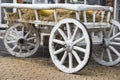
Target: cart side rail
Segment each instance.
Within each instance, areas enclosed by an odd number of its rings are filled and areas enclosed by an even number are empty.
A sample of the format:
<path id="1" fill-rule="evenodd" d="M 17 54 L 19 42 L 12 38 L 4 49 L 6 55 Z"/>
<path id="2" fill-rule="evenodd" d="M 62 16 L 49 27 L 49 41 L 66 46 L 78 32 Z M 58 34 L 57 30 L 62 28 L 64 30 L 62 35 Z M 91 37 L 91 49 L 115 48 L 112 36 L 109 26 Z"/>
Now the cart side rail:
<path id="1" fill-rule="evenodd" d="M 37 10 L 46 10 L 44 9 L 48 10 L 52 10 L 50 9 L 54 10 L 53 17 L 54 15 L 54 22 L 58 22 L 58 19 L 57 19 L 59 15 L 57 14 L 57 10 L 55 9 L 61 9 L 65 10 L 74 11 L 75 13 L 75 17 L 78 21 L 79 20 L 84 23 L 92 23 L 92 24 L 97 22 L 97 17 L 100 18 L 99 22 L 102 26 L 102 23 L 109 23 L 111 18 L 112 13 L 111 15 L 112 11 L 113 13 L 113 8 L 108 6 L 93 5 L 79 4 L 18 4 L 6 3 L 2 3 L 1 6 L 4 10 L 5 14 L 7 14 L 6 8 L 17 8 L 19 16 L 19 20 L 21 19 L 22 15 L 21 10 L 19 9 L 23 9 L 25 8 L 34 10 L 35 18 L 35 24 L 40 24 L 41 20 L 39 20 L 39 18 Z M 90 9 L 92 12 L 91 16 L 92 15 L 90 22 L 89 20 L 88 18 L 90 17 L 86 16 L 89 14 L 87 14 Z M 82 16 L 82 21 L 81 18 L 81 14 Z M 44 24 L 43 21 L 42 24 Z M 6 16 L 5 17 L 6 19 Z"/>
<path id="2" fill-rule="evenodd" d="M 105 10 L 110 11 L 108 10 L 113 11 L 113 8 L 108 6 L 93 5 L 81 4 L 19 4 L 15 3 L 17 4 L 9 3 L 3 3 L 2 2 L 1 7 L 5 7 L 8 8 L 6 7 L 13 8 L 24 8 L 37 9 L 50 9 L 61 8 L 66 9 L 80 11 L 78 10 L 82 11 L 87 10 L 92 10 L 90 9 L 95 10 Z"/>

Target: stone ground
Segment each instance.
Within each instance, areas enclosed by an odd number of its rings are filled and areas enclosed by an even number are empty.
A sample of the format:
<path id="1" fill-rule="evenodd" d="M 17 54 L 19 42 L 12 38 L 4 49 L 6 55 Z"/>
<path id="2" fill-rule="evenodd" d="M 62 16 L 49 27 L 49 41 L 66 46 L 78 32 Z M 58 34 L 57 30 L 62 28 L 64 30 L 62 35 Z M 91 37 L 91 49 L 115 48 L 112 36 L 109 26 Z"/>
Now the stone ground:
<path id="1" fill-rule="evenodd" d="M 67 74 L 58 70 L 54 65 L 51 60 L 49 56 L 49 53 L 46 47 L 40 47 L 40 48 L 36 54 L 28 58 L 17 58 L 10 55 L 8 53 L 4 47 L 2 39 L 0 39 L 0 80 L 120 80 L 120 64 L 119 64 L 116 66 L 112 67 L 108 67 L 102 66 L 97 63 L 91 58 L 91 59 L 88 64 L 84 69 L 79 72 L 75 74 Z"/>
<path id="2" fill-rule="evenodd" d="M 75 74 L 67 74 L 60 71 L 55 67 L 49 58 L 23 58 L 7 57 L 1 57 L 0 60 L 0 80 L 120 80 L 120 67 L 117 66 L 113 67 L 109 67 L 101 66 L 95 63 L 96 64 L 92 64 L 91 62 L 81 71 Z"/>

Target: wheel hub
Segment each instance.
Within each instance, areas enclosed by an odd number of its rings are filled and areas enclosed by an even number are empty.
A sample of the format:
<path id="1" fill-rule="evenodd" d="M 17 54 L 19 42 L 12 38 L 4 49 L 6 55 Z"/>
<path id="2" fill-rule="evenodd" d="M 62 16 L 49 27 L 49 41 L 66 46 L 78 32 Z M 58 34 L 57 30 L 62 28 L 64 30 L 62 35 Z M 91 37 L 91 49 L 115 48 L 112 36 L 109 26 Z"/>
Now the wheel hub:
<path id="1" fill-rule="evenodd" d="M 65 40 L 65 45 L 66 51 L 71 52 L 73 48 L 73 42 L 71 40 L 67 40 L 66 42 Z"/>
<path id="2" fill-rule="evenodd" d="M 108 38 L 104 38 L 104 44 L 107 48 L 110 44 L 110 39 Z"/>
<path id="3" fill-rule="evenodd" d="M 18 38 L 18 44 L 23 44 L 21 45 L 25 44 L 26 40 L 24 38 L 20 38 L 19 40 Z"/>

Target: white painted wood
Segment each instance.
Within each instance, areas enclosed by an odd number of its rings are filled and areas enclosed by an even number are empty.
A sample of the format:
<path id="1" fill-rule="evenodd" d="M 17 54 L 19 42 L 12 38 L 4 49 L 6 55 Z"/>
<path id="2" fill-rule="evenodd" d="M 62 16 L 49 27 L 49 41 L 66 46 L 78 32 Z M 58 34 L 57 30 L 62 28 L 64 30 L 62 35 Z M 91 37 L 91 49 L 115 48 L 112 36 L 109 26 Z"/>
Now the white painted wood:
<path id="1" fill-rule="evenodd" d="M 54 19 L 57 24 L 57 12 L 55 8 L 54 10 Z"/>
<path id="2" fill-rule="evenodd" d="M 46 4 L 49 1 L 45 0 L 45 4 L 34 4 L 35 3 L 34 1 L 36 0 L 32 0 L 32 2 L 33 4 L 22 4 L 4 3 L 0 4 L 0 12 L 2 6 L 4 9 L 5 14 L 7 14 L 5 7 L 6 8 L 16 8 L 18 9 L 19 19 L 15 20 L 15 21 L 21 23 L 19 22 L 35 24 L 36 26 L 40 25 L 49 26 L 54 26 L 54 27 L 51 32 L 51 34 L 47 33 L 41 33 L 41 41 L 40 43 L 43 44 L 43 37 L 45 36 L 49 36 L 50 34 L 49 45 L 49 49 L 52 60 L 57 67 L 62 71 L 68 73 L 74 73 L 82 69 L 86 64 L 87 63 L 90 56 L 91 46 L 91 39 L 89 38 L 92 38 L 93 45 L 94 44 L 103 44 L 102 49 L 103 47 L 103 49 L 99 55 L 101 56 L 96 56 L 95 53 L 93 55 L 94 59 L 99 63 L 106 66 L 112 66 L 120 62 L 120 53 L 114 45 L 119 47 L 120 45 L 120 40 L 118 36 L 120 36 L 120 32 L 118 32 L 116 33 L 115 29 L 111 29 L 110 31 L 110 35 L 112 32 L 112 35 L 110 37 L 109 35 L 106 37 L 107 34 L 104 35 L 103 32 L 104 30 L 105 32 L 106 28 L 114 27 L 116 26 L 120 31 L 120 23 L 116 22 L 118 21 L 112 20 L 110 20 L 111 12 L 113 12 L 113 8 L 111 7 L 106 6 L 90 5 L 85 4 L 87 3 L 86 0 L 84 0 L 84 4 L 68 4 L 67 5 L 67 0 L 65 0 L 65 2 L 66 4 L 59 4 L 59 0 L 56 0 L 55 4 Z M 4 38 L 4 43 L 9 53 L 17 57 L 27 57 L 35 53 L 39 47 L 39 36 L 36 30 L 33 28 L 28 29 L 30 31 L 25 31 L 26 35 L 24 35 L 24 25 L 22 24 L 16 24 L 7 30 L 7 31 Z M 55 21 L 50 22 L 46 21 L 41 21 L 39 20 L 37 10 L 40 9 L 53 9 L 54 11 L 54 13 L 53 13 Z M 59 22 L 57 21 L 57 17 L 58 15 L 56 9 L 64 9 L 76 11 L 76 19 L 78 20 L 72 19 L 64 19 Z M 26 8 L 33 9 L 35 13 L 35 17 L 37 19 L 33 21 L 31 20 L 27 21 L 25 20 L 21 20 L 21 13 L 20 9 L 22 8 Z M 88 22 L 87 15 L 87 10 L 93 10 L 93 18 L 91 22 Z M 100 12 L 101 20 L 100 22 L 96 22 L 96 16 L 98 12 Z M 84 20 L 83 24 L 80 23 L 80 16 L 79 12 L 83 12 L 83 16 Z M 56 46 L 52 45 L 55 43 L 59 45 L 62 45 L 62 47 L 58 49 L 56 49 Z M 83 56 L 83 60 L 81 60 L 81 58 L 78 53 L 82 53 L 86 56 Z M 28 36 L 31 32 L 30 29 L 32 29 L 34 35 L 30 37 Z M 75 58 L 76 62 L 78 62 L 77 67 L 76 65 L 75 67 L 73 62 Z M 19 42 L 23 38 L 26 42 L 23 44 Z M 66 59 L 68 56 L 68 66 L 67 66 L 63 64 L 67 61 Z M 118 57 L 114 59 L 113 58 L 113 57 L 111 51 Z M 20 31 L 17 30 L 17 27 L 19 27 L 22 26 L 22 30 Z M 60 58 L 62 59 L 58 59 L 59 56 L 58 55 L 60 54 L 63 53 L 63 56 Z M 57 31 L 59 35 L 59 37 L 61 36 L 62 38 L 57 38 L 56 40 Z M 75 25 L 73 31 L 73 27 L 71 30 L 71 23 Z M 64 30 L 60 27 L 64 27 L 62 26 L 66 26 L 66 29 Z M 110 26 L 110 21 L 115 26 Z M 87 31 L 86 28 L 89 30 L 90 37 L 89 36 Z M 30 46 L 32 46 L 30 48 L 26 47 L 26 44 Z M 16 47 L 17 49 L 18 47 L 19 51 L 15 52 Z M 25 51 L 27 52 L 23 53 L 23 49 L 27 50 Z M 116 11 L 114 13 L 114 18 L 115 20 L 115 17 Z M 106 15 L 107 17 L 106 21 L 104 21 Z M 104 58 L 105 57 L 109 60 L 104 60 Z M 34 40 L 32 44 L 30 40 Z M 29 49 L 31 48 L 34 47 L 34 49 Z M 1 14 L 0 13 L 0 18 L 1 18 Z M 116 40 L 117 40 L 117 42 L 113 41 Z M 115 9 L 116 10 L 116 7 L 114 7 Z M 0 24 L 1 22 L 1 20 L 0 19 Z M 115 0 L 115 4 L 116 2 L 116 0 Z M 97 32 L 97 33 L 95 32 L 96 30 Z M 107 30 L 106 34 L 108 32 Z M 10 46 L 13 45 L 12 47 Z M 87 47 L 82 47 L 85 46 Z M 103 41 L 104 39 L 104 43 Z"/>
<path id="3" fill-rule="evenodd" d="M 107 6 L 102 6 L 96 5 L 92 5 L 78 4 L 63 4 L 65 5 L 61 4 L 40 4 L 42 5 L 36 4 L 18 4 L 6 3 L 2 3 L 1 6 L 4 7 L 18 8 L 24 8 L 37 9 L 50 9 L 61 8 L 66 9 L 79 11 L 92 10 L 104 10 L 109 11 L 109 9 L 112 13 L 113 9 L 114 8 Z"/>
<path id="4" fill-rule="evenodd" d="M 117 13 L 117 0 L 114 0 L 114 18 L 116 21 L 117 17 L 117 15 L 116 17 Z"/>
<path id="5" fill-rule="evenodd" d="M 117 21 L 113 19 L 111 19 L 110 22 L 111 23 L 116 26 L 118 26 L 119 30 L 120 29 L 119 25 L 120 27 L 120 23 Z"/>
<path id="6" fill-rule="evenodd" d="M 36 20 L 39 20 L 39 18 L 37 10 L 34 10 Z"/>
<path id="7" fill-rule="evenodd" d="M 38 18 L 37 8 L 38 9 L 54 9 L 54 14 L 55 22 L 50 25 L 55 25 L 57 22 L 57 14 L 56 10 L 57 8 L 61 8 L 71 10 L 75 10 L 76 12 L 76 19 L 80 20 L 79 11 L 83 11 L 83 15 L 84 21 L 85 26 L 89 29 L 91 29 L 93 30 L 93 32 L 91 32 L 91 36 L 93 41 L 93 45 L 95 43 L 102 43 L 102 35 L 103 35 L 102 33 L 98 34 L 98 36 L 95 35 L 93 28 L 94 29 L 96 29 L 101 30 L 111 26 L 107 25 L 109 24 L 111 12 L 113 11 L 112 7 L 109 7 L 97 6 L 81 4 L 49 4 L 40 4 L 42 5 L 34 4 L 16 4 L 10 4 L 5 3 L 0 5 L 5 8 L 8 7 L 14 8 L 18 8 L 19 16 L 21 19 L 21 13 L 20 8 L 29 8 L 34 10 L 35 11 L 35 15 L 36 19 L 35 21 L 24 21 L 22 22 L 28 23 L 32 23 L 42 25 L 49 25 L 49 23 L 47 22 L 41 22 Z M 57 24 L 57 27 L 53 28 L 53 31 L 51 32 L 52 38 L 50 38 L 50 40 L 51 42 L 49 44 L 55 43 L 64 45 L 64 43 L 65 43 L 70 46 L 73 46 L 68 44 L 74 43 L 73 44 L 73 45 L 77 44 L 77 46 L 75 46 L 71 49 L 74 49 L 84 53 L 86 53 L 86 49 L 80 47 L 79 48 L 77 43 L 82 42 L 85 44 L 83 45 L 88 45 L 87 40 L 89 41 L 90 40 L 89 37 L 83 36 L 80 38 L 77 37 L 77 41 L 76 39 L 73 43 L 72 41 L 76 38 L 75 36 L 77 33 L 77 29 L 81 29 L 85 31 L 82 32 L 86 32 L 85 34 L 87 35 L 86 29 L 80 28 L 82 27 L 80 26 L 85 27 L 79 23 L 75 20 L 71 19 L 67 19 L 63 20 Z M 67 49 L 68 47 L 66 47 L 66 49 L 62 48 L 59 49 L 55 51 L 51 51 L 52 46 L 50 46 L 50 50 L 52 57 L 54 56 L 57 57 L 56 55 L 61 53 L 62 52 L 67 51 L 67 52 L 65 52 L 63 57 L 61 61 L 59 62 L 62 63 L 64 63 L 66 56 L 66 54 L 69 53 L 69 55 L 68 55 L 70 59 L 69 60 L 69 69 L 63 70 L 63 68 L 59 67 L 64 65 L 62 64 L 62 65 L 55 62 L 53 58 L 53 60 L 53 61 L 59 69 L 65 72 L 69 73 L 73 73 L 81 69 L 86 64 L 83 64 L 81 68 L 71 68 L 73 67 L 72 58 L 73 55 L 70 55 L 73 53 L 78 63 L 79 58 L 77 56 L 77 52 L 73 51 L 69 52 L 68 51 Z M 55 32 L 55 30 L 59 30 L 58 31 L 64 39 L 64 41 L 54 39 L 52 42 L 51 39 L 52 39 Z M 70 26 L 67 22 L 70 22 L 65 20 L 69 20 L 74 22 L 71 23 L 76 24 L 77 24 L 78 28 L 75 28 L 75 31 L 72 37 Z M 92 22 L 88 22 L 86 14 L 87 9 L 88 10 L 93 10 L 93 20 Z M 61 30 L 63 29 L 56 29 L 62 26 L 59 24 L 64 24 L 64 22 L 67 27 L 67 35 L 63 33 L 65 32 Z M 96 16 L 98 9 L 101 13 L 101 22 L 96 23 Z M 109 49 L 106 49 L 110 60 L 110 62 L 113 61 L 111 56 L 110 51 Z M 104 22 L 105 15 L 105 11 L 109 11 L 107 17 L 107 22 Z M 20 45 L 20 51 L 18 52 L 19 56 L 22 51 L 22 47 Z M 114 48 L 110 47 L 117 55 L 118 53 Z M 119 24 L 117 22 L 113 21 L 115 25 L 119 26 Z M 16 41 L 8 41 L 7 44 L 15 42 Z M 120 44 L 113 42 L 110 44 L 118 45 Z M 35 44 L 28 42 L 29 45 L 33 46 Z M 14 46 L 11 50 L 13 51 L 16 47 L 16 45 L 14 45 Z M 110 63 L 109 65 L 112 65 L 116 63 L 117 62 Z M 72 40 L 70 41 L 66 41 L 70 39 Z M 5 13 L 7 12 L 4 9 Z M 29 34 L 29 31 L 26 33 Z M 24 37 L 27 38 L 27 35 Z M 30 39 L 34 39 L 33 37 Z M 20 20 L 17 21 L 21 22 Z M 99 35 L 100 35 L 101 35 L 100 38 Z M 18 39 L 20 38 L 18 37 L 17 37 Z M 86 41 L 86 42 L 84 41 L 85 39 Z M 52 54 L 53 52 L 54 54 L 54 55 Z M 107 45 L 107 40 L 106 43 Z M 86 60 L 85 63 L 87 62 Z M 100 63 L 103 64 L 105 63 Z M 43 44 L 42 42 L 41 44 Z M 90 46 L 89 47 L 90 49 Z M 88 59 L 88 56 L 87 57 Z"/>
<path id="8" fill-rule="evenodd" d="M 7 17 L 7 13 L 6 8 L 3 8 L 3 9 L 5 16 L 4 18 L 6 19 Z"/>
<path id="9" fill-rule="evenodd" d="M 109 23 L 111 16 L 111 12 L 108 12 L 107 17 L 107 23 Z"/>
<path id="10" fill-rule="evenodd" d="M 44 42 L 43 44 L 44 40 L 45 35 L 46 36 L 50 36 L 50 33 L 46 33 L 42 32 L 40 35 L 40 40 L 41 38 L 40 43 L 40 45 L 44 45 Z"/>
<path id="11" fill-rule="evenodd" d="M 84 0 L 84 4 L 87 4 L 87 0 Z"/>
<path id="12" fill-rule="evenodd" d="M 83 15 L 84 23 L 87 23 L 87 18 L 86 11 L 83 11 Z"/>
<path id="13" fill-rule="evenodd" d="M 107 32 L 104 32 L 108 34 L 105 34 L 106 36 L 103 37 L 103 41 L 104 40 L 102 44 L 104 45 L 99 45 L 102 47 L 98 49 L 101 50 L 101 54 L 100 52 L 94 52 L 92 56 L 93 56 L 94 60 L 100 64 L 106 66 L 113 66 L 119 63 L 120 61 L 120 50 L 119 52 L 120 43 L 119 39 L 120 35 L 120 30 L 119 26 L 120 28 L 120 23 L 115 20 L 111 20 L 112 25 L 116 25 L 115 26 L 111 26 L 112 29 L 109 31 L 109 34 L 107 30 Z M 117 38 L 117 42 L 116 40 Z M 114 31 L 115 30 L 117 31 Z"/>
<path id="14" fill-rule="evenodd" d="M 105 11 L 102 11 L 101 14 L 101 22 L 103 22 L 104 18 Z"/>
<path id="15" fill-rule="evenodd" d="M 93 14 L 93 23 L 97 22 L 96 21 L 96 15 L 97 11 L 94 11 Z"/>
<path id="16" fill-rule="evenodd" d="M 80 20 L 80 15 L 79 11 L 76 11 L 76 19 L 79 20 Z"/>
<path id="17" fill-rule="evenodd" d="M 0 28 L 7 28 L 10 27 L 6 24 L 0 24 Z"/>
<path id="18" fill-rule="evenodd" d="M 61 4 L 42 4 L 38 6 L 38 4 L 31 4 L 33 5 L 29 4 L 14 4 L 16 5 L 10 4 L 8 3 L 9 6 L 6 6 L 6 3 L 1 5 L 3 6 L 1 7 L 10 7 L 25 8 L 30 8 L 35 10 L 40 9 L 54 9 L 54 15 L 55 23 L 57 23 L 57 13 L 56 8 L 60 8 L 72 10 L 76 10 L 76 17 L 79 21 L 79 18 L 80 20 L 78 12 L 81 11 L 83 11 L 83 15 L 82 13 L 84 20 L 84 24 L 88 23 L 91 23 L 89 22 L 87 21 L 87 17 L 86 10 L 90 10 L 88 9 L 93 10 L 96 12 L 96 9 L 98 12 L 98 10 L 102 11 L 102 10 L 109 11 L 107 10 L 112 11 L 112 8 L 110 7 L 97 6 L 81 4 L 63 4 L 65 5 Z M 95 26 L 96 22 L 95 21 L 96 15 L 97 14 L 93 13 L 94 17 L 93 15 L 93 22 L 91 22 L 93 25 L 91 26 L 96 27 L 98 26 Z M 104 24 L 103 20 L 105 16 L 103 15 L 105 15 L 104 12 L 102 12 L 101 15 L 102 18 L 100 24 L 99 22 L 100 25 Z M 36 21 L 32 21 L 32 23 L 35 22 L 35 24 L 38 24 L 36 25 L 41 24 L 39 20 L 34 20 Z M 27 22 L 31 23 L 31 21 L 24 21 Z M 105 24 L 108 26 L 108 23 Z M 43 22 L 42 24 L 44 24 Z M 70 7 L 71 6 L 73 7 Z M 36 13 L 37 15 L 37 12 Z"/>
<path id="19" fill-rule="evenodd" d="M 90 56 L 91 45 L 91 41 L 89 40 L 91 40 L 85 27 L 78 21 L 74 19 L 64 19 L 62 20 L 55 25 L 51 32 L 49 40 L 49 49 L 51 57 L 53 62 L 56 66 L 59 69 L 64 72 L 69 73 L 73 73 L 77 72 L 83 68 L 86 64 L 87 63 Z M 85 42 L 86 47 L 82 46 L 79 46 L 75 44 L 80 44 L 83 40 Z M 84 37 L 80 36 L 77 38 L 74 36 L 78 36 L 76 35 L 80 33 L 83 34 Z M 63 45 L 63 47 L 56 49 L 58 44 L 61 45 Z M 56 34 L 58 34 L 62 37 L 60 38 L 56 38 Z M 59 55 L 58 54 L 64 55 L 59 60 Z M 76 25 L 71 28 L 71 23 Z M 84 54 L 84 57 L 81 57 L 78 55 L 83 54 Z M 77 63 L 75 65 L 73 61 L 74 61 L 76 60 Z M 68 62 L 66 59 L 67 55 L 68 57 Z M 63 26 L 64 28 L 66 30 L 63 30 Z M 73 30 L 72 29 L 75 29 L 75 31 Z M 82 33 L 80 31 L 81 29 Z M 72 32 L 73 34 L 73 35 L 71 34 Z M 82 60 L 80 59 L 83 58 Z M 61 43 L 58 43 L 59 42 Z"/>
<path id="20" fill-rule="evenodd" d="M 45 4 L 48 4 L 48 0 L 45 0 Z"/>
<path id="21" fill-rule="evenodd" d="M 4 18 L 6 21 L 7 17 L 7 13 L 6 8 L 3 8 L 4 16 L 5 14 Z M 9 21 L 7 21 L 6 23 L 8 26 L 9 22 Z M 8 27 L 7 25 L 6 28 Z"/>
<path id="22" fill-rule="evenodd" d="M 22 17 L 21 10 L 19 8 L 18 11 L 19 18 L 21 21 Z"/>
<path id="23" fill-rule="evenodd" d="M 65 0 L 65 3 L 68 3 L 67 0 Z"/>
<path id="24" fill-rule="evenodd" d="M 7 30 L 5 34 L 4 41 L 4 43 L 5 47 L 10 54 L 17 57 L 28 57 L 32 55 L 38 50 L 39 46 L 39 37 L 38 33 L 33 27 L 29 25 L 26 27 L 25 26 L 25 25 L 18 23 L 19 24 L 15 24 L 8 29 Z"/>
<path id="25" fill-rule="evenodd" d="M 13 4 L 16 4 L 17 2 L 17 0 L 13 0 Z M 16 8 L 13 8 L 13 12 L 16 12 L 17 11 Z"/>
<path id="26" fill-rule="evenodd" d="M 32 0 L 32 4 L 35 4 L 35 0 Z"/>

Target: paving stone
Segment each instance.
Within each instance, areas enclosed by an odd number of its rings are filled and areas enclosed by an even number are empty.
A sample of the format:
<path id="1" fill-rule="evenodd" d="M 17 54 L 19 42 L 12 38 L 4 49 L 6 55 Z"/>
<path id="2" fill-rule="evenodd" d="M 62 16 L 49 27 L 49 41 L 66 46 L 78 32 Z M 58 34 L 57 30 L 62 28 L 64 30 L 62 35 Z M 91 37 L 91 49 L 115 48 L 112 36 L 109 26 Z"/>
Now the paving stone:
<path id="1" fill-rule="evenodd" d="M 95 65 L 92 65 L 92 63 L 88 64 L 83 70 L 75 74 L 67 74 L 58 70 L 53 64 L 51 60 L 49 59 L 51 58 L 28 58 L 24 59 L 24 58 L 6 57 L 0 57 L 0 80 L 81 80 L 79 79 L 84 80 L 120 80 L 120 67 L 118 66 L 113 67 L 109 67 L 101 66 L 96 63 Z"/>

